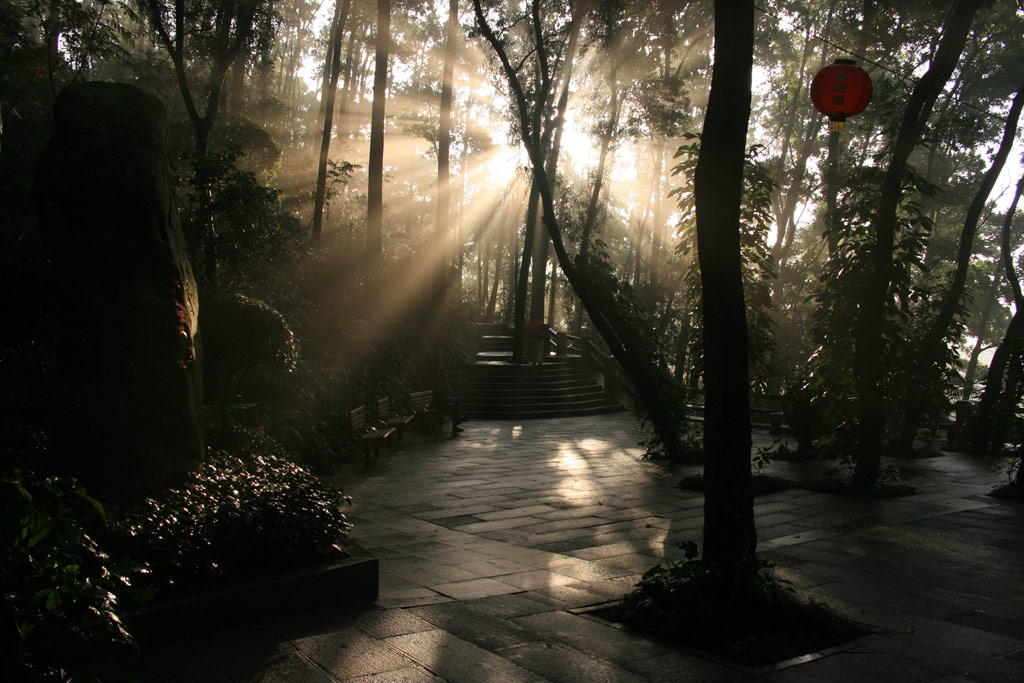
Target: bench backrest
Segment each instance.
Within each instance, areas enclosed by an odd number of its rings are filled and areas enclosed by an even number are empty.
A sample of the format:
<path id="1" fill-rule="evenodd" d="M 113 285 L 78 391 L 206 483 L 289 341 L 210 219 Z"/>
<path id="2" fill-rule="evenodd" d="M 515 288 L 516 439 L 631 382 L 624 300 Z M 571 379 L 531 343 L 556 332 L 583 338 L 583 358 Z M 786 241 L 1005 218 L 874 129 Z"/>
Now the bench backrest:
<path id="1" fill-rule="evenodd" d="M 377 400 L 377 416 L 379 420 L 387 420 L 391 417 L 390 404 L 390 399 L 385 397 Z"/>
<path id="2" fill-rule="evenodd" d="M 353 433 L 358 434 L 367 428 L 367 419 L 365 406 L 361 406 L 350 411 L 349 411 L 351 426 Z"/>
<path id="3" fill-rule="evenodd" d="M 433 390 L 424 390 L 426 391 L 412 392 L 409 394 L 411 407 L 415 411 L 425 408 L 429 408 L 433 407 Z"/>

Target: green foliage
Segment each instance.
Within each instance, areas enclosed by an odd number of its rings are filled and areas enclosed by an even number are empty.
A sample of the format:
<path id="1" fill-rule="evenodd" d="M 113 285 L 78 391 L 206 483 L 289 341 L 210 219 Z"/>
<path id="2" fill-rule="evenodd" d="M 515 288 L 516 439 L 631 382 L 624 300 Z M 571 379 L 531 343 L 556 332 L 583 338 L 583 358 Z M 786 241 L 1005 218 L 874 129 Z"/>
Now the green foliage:
<path id="1" fill-rule="evenodd" d="M 191 228 L 190 255 L 194 264 L 202 264 L 206 254 L 201 248 L 209 236 L 203 229 L 207 214 L 212 217 L 218 263 L 224 267 L 220 279 L 229 281 L 242 276 L 238 271 L 252 261 L 278 260 L 284 256 L 288 248 L 304 233 L 303 226 L 293 215 L 283 210 L 280 201 L 281 191 L 261 183 L 254 172 L 238 167 L 246 161 L 241 148 L 231 142 L 224 150 L 204 155 L 188 152 L 187 203 L 184 215 L 186 226 Z"/>
<path id="2" fill-rule="evenodd" d="M 811 333 L 819 345 L 810 360 L 811 371 L 807 387 L 812 393 L 811 403 L 819 419 L 816 436 L 827 433 L 833 435 L 838 443 L 851 443 L 850 429 L 854 429 L 856 383 L 853 339 L 857 338 L 858 312 L 876 248 L 872 226 L 883 169 L 870 166 L 849 174 L 842 184 L 849 189 L 838 203 L 835 234 L 825 236 L 832 249 L 812 298 L 816 306 Z M 899 399 L 929 374 L 921 366 L 921 356 L 914 344 L 934 317 L 939 301 L 924 263 L 924 256 L 933 225 L 919 198 L 934 195 L 935 188 L 919 174 L 909 169 L 905 177 L 904 196 L 897 217 L 897 225 L 883 337 L 884 386 L 888 387 L 886 412 L 891 418 L 890 424 L 898 424 L 903 407 Z M 931 385 L 921 388 L 918 400 L 934 401 L 928 412 L 936 413 L 947 406 L 945 390 L 949 377 L 932 376 Z"/>
<path id="3" fill-rule="evenodd" d="M 865 635 L 863 631 L 840 617 L 823 605 L 802 602 L 789 586 L 775 578 L 768 563 L 761 561 L 756 572 L 738 579 L 729 579 L 720 571 L 702 561 L 695 542 L 680 543 L 686 558 L 654 567 L 645 573 L 635 591 L 625 596 L 621 606 L 602 611 L 601 615 L 671 641 L 702 649 L 749 666 L 762 666 L 820 650 Z"/>
<path id="4" fill-rule="evenodd" d="M 247 116 L 231 117 L 216 129 L 217 135 L 216 142 L 223 137 L 223 142 L 217 146 L 225 147 L 224 153 L 234 157 L 231 162 L 242 171 L 250 171 L 260 183 L 270 183 L 281 164 L 282 148 L 267 129 Z"/>
<path id="5" fill-rule="evenodd" d="M 0 504 L 5 512 L 0 519 L 0 539 L 4 540 L 0 554 L 0 594 L 3 606 L 0 639 L 3 655 L 4 680 L 41 679 L 62 679 L 64 674 L 53 666 L 67 651 L 68 646 L 100 636 L 122 642 L 132 643 L 116 612 L 118 604 L 116 594 L 130 585 L 131 570 L 122 564 L 116 563 L 98 547 L 94 532 L 106 525 L 106 513 L 103 506 L 72 479 L 52 477 L 42 478 L 15 469 L 11 476 L 0 480 Z"/>
<path id="6" fill-rule="evenodd" d="M 294 370 L 298 356 L 298 346 L 294 334 L 282 315 L 264 302 L 237 293 L 201 302 L 200 310 L 200 329 L 204 350 L 204 373 L 208 395 L 216 402 L 228 402 L 239 389 L 240 374 L 243 370 L 287 373 Z"/>
<path id="7" fill-rule="evenodd" d="M 743 269 L 744 294 L 747 310 L 750 373 L 752 388 L 756 393 L 765 393 L 774 382 L 772 358 L 775 352 L 774 324 L 771 287 L 776 275 L 774 262 L 768 242 L 768 234 L 773 225 L 772 197 L 779 187 L 766 167 L 758 159 L 762 147 L 754 146 L 748 150 L 744 174 L 744 192 L 741 205 L 740 244 Z M 679 147 L 674 156 L 678 161 L 672 172 L 674 176 L 680 176 L 683 183 L 668 194 L 676 198 L 681 215 L 677 228 L 680 240 L 675 250 L 688 264 L 684 277 L 684 311 L 689 320 L 687 327 L 689 355 L 695 360 L 698 369 L 702 372 L 702 287 L 697 255 L 696 215 L 693 194 L 693 176 L 700 151 L 700 136 L 688 132 L 684 137 L 690 142 Z"/>
<path id="8" fill-rule="evenodd" d="M 150 570 L 146 587 L 165 594 L 325 563 L 345 556 L 340 544 L 351 527 L 340 507 L 350 500 L 301 467 L 274 455 L 253 450 L 241 456 L 217 453 L 179 489 L 170 490 L 145 501 L 138 509 L 125 511 L 111 542 L 125 553 L 146 564 Z"/>

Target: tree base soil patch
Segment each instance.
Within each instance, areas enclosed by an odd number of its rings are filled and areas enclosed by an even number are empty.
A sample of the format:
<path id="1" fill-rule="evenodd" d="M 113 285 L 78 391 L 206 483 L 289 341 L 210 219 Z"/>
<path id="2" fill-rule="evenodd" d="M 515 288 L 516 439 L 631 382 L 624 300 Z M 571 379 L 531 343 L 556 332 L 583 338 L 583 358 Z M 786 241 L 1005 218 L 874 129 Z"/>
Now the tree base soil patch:
<path id="1" fill-rule="evenodd" d="M 656 568 L 647 574 L 636 591 L 624 597 L 621 602 L 593 610 L 591 614 L 663 641 L 694 649 L 751 668 L 778 667 L 787 662 L 803 661 L 815 653 L 823 653 L 873 634 L 872 630 L 841 617 L 826 605 L 801 599 L 790 589 L 780 584 L 765 570 L 749 582 L 726 589 L 717 577 L 693 568 L 700 563 L 688 561 L 666 568 Z M 679 579 L 679 573 L 692 574 L 689 578 Z"/>

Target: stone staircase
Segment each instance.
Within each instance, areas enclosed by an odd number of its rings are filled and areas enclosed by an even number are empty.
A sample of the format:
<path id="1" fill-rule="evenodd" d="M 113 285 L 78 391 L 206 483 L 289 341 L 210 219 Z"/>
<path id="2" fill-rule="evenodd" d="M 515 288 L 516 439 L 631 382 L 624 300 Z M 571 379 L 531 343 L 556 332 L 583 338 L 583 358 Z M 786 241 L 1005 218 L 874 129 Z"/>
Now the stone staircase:
<path id="1" fill-rule="evenodd" d="M 541 366 L 512 364 L 512 331 L 502 325 L 481 325 L 481 346 L 474 362 L 466 366 L 460 394 L 462 410 L 468 418 L 489 419 L 522 419 L 579 416 L 618 412 L 625 410 L 623 406 L 608 398 L 602 386 L 583 369 L 581 359 L 577 356 L 562 357 L 549 355 Z"/>

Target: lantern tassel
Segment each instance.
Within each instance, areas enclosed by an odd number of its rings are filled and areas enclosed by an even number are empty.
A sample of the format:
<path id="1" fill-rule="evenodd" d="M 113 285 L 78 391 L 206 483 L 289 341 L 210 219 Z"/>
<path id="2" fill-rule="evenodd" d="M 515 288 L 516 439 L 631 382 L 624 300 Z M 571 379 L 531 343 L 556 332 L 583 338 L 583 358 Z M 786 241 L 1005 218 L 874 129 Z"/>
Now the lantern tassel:
<path id="1" fill-rule="evenodd" d="M 830 120 L 830 132 L 843 132 L 845 129 L 845 120 Z"/>

